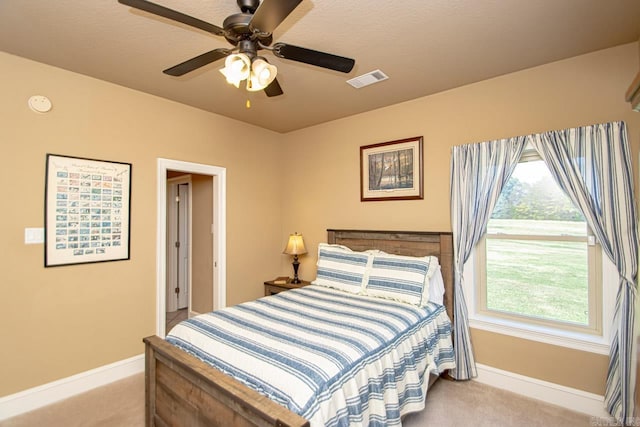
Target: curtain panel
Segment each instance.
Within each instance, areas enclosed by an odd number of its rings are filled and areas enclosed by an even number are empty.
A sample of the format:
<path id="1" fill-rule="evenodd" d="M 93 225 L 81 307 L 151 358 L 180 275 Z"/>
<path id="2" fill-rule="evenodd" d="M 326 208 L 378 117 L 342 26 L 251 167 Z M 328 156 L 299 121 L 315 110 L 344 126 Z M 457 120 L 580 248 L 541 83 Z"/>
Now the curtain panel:
<path id="1" fill-rule="evenodd" d="M 638 277 L 638 220 L 634 199 L 633 180 L 625 122 L 613 122 L 538 134 L 453 147 L 451 165 L 451 207 L 455 268 L 454 311 L 455 315 L 454 334 L 455 353 L 457 367 L 453 374 L 455 379 L 469 379 L 477 375 L 469 332 L 468 315 L 463 290 L 463 268 L 477 242 L 486 232 L 487 224 L 502 190 L 516 166 L 526 145 L 530 143 L 540 155 L 557 183 L 582 213 L 601 245 L 603 250 L 616 266 L 619 274 L 619 286 L 614 315 L 605 400 L 606 409 L 622 423 L 628 422 L 633 415 L 633 393 L 631 371 L 635 301 Z"/>
<path id="2" fill-rule="evenodd" d="M 528 139 L 547 165 L 556 182 L 582 213 L 599 242 L 603 251 L 616 266 L 619 274 L 619 284 L 613 322 L 613 337 L 611 345 L 605 399 L 607 410 L 621 422 L 629 420 L 633 415 L 633 390 L 631 386 L 631 360 L 632 356 L 635 297 L 637 286 L 638 260 L 638 238 L 636 206 L 634 202 L 633 179 L 625 122 L 608 123 L 531 135 Z"/>
<path id="3" fill-rule="evenodd" d="M 474 378 L 477 374 L 469 332 L 468 314 L 463 289 L 463 274 L 464 266 L 476 244 L 486 232 L 487 225 L 501 192 L 516 166 L 526 143 L 525 137 L 519 137 L 453 147 L 451 166 L 451 207 L 454 253 L 454 349 L 456 368 L 452 373 L 453 378 L 460 380 Z"/>

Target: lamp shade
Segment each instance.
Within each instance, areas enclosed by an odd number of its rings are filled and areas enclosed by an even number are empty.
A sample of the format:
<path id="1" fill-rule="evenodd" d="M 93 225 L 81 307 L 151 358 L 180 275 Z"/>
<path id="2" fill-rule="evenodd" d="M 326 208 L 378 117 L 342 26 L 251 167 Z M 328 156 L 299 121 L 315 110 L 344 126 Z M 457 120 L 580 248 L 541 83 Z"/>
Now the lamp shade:
<path id="1" fill-rule="evenodd" d="M 283 252 L 283 253 L 291 255 L 299 255 L 307 253 L 304 243 L 302 235 L 295 233 L 289 236 L 288 242 Z"/>

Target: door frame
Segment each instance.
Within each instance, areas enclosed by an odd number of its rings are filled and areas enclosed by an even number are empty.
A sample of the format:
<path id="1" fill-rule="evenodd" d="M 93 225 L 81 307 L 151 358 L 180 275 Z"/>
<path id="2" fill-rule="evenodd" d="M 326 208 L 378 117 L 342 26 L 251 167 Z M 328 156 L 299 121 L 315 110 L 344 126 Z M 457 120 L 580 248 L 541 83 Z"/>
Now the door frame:
<path id="1" fill-rule="evenodd" d="M 167 223 L 167 171 L 172 170 L 181 172 L 212 176 L 213 180 L 213 222 L 212 226 L 214 262 L 213 275 L 213 309 L 217 310 L 226 306 L 226 168 L 215 166 L 169 159 L 157 158 L 157 208 L 156 275 L 156 335 L 164 339 L 166 333 L 166 287 L 167 249 L 166 245 Z"/>

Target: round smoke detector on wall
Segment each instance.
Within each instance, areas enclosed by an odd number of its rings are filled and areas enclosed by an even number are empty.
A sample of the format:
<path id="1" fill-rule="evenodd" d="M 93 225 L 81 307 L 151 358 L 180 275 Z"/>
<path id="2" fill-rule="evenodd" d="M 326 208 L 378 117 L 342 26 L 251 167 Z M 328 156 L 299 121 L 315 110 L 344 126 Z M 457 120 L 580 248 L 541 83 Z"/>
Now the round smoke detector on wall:
<path id="1" fill-rule="evenodd" d="M 52 104 L 50 100 L 45 96 L 38 95 L 34 95 L 29 98 L 28 103 L 29 107 L 34 111 L 40 113 L 45 113 L 51 110 Z"/>

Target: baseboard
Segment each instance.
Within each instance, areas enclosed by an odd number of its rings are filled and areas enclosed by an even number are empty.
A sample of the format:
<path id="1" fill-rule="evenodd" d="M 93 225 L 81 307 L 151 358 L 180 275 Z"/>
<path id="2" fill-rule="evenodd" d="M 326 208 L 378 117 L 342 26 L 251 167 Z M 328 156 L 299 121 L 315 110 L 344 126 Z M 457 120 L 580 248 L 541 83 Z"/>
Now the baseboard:
<path id="1" fill-rule="evenodd" d="M 144 354 L 142 354 L 69 377 L 39 386 L 14 394 L 0 398 L 0 421 L 46 406 L 73 396 L 144 371 Z"/>
<path id="2" fill-rule="evenodd" d="M 22 414 L 59 401 L 144 371 L 144 354 L 130 358 L 14 394 L 0 398 L 0 421 Z M 596 417 L 606 418 L 611 417 L 604 408 L 604 400 L 603 396 L 544 381 L 491 367 L 486 365 L 477 364 L 478 377 L 474 380 L 479 382 L 572 410 Z"/>
<path id="3" fill-rule="evenodd" d="M 603 396 L 541 380 L 498 369 L 487 365 L 476 364 L 478 374 L 477 381 L 494 387 L 503 389 L 552 404 L 599 418 L 609 418 L 610 416 L 605 409 Z"/>

